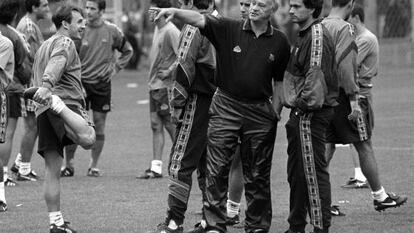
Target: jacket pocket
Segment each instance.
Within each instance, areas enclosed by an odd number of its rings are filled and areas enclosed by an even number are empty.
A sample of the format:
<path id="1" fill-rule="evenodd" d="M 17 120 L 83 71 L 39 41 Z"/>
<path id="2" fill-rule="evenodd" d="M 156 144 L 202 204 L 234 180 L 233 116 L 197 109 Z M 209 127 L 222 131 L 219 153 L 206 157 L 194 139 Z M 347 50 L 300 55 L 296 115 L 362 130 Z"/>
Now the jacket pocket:
<path id="1" fill-rule="evenodd" d="M 303 84 L 301 85 L 299 81 L 300 77 L 295 76 L 288 72 L 285 72 L 283 83 L 283 89 L 282 100 L 281 100 L 283 105 L 290 108 L 295 107 L 295 103 L 298 96 L 299 89 L 300 91 L 300 86 L 303 86 Z"/>

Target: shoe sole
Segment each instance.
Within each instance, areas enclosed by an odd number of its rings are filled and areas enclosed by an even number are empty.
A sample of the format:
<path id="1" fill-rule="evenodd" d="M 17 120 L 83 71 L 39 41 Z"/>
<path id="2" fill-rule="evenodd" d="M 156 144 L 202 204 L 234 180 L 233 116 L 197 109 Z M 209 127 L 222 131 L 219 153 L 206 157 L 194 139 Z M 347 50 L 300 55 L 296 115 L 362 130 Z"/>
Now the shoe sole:
<path id="1" fill-rule="evenodd" d="M 20 177 L 22 176 L 16 178 L 18 179 L 15 180 L 20 181 L 24 181 L 22 182 L 30 181 L 34 182 L 38 180 L 36 178 L 28 177 Z"/>
<path id="2" fill-rule="evenodd" d="M 159 179 L 163 178 L 163 176 L 157 177 L 151 176 L 147 177 L 141 176 L 142 177 L 137 177 L 137 179 L 142 179 L 146 180 L 153 179 Z"/>
<path id="3" fill-rule="evenodd" d="M 348 189 L 361 189 L 368 188 L 370 187 L 366 184 L 364 185 L 359 186 L 357 185 L 342 185 L 341 188 Z"/>
<path id="4" fill-rule="evenodd" d="M 387 209 L 392 208 L 396 208 L 401 206 L 405 204 L 406 203 L 408 199 L 407 199 L 402 202 L 394 206 L 386 206 L 379 208 L 375 207 L 375 209 L 376 211 L 381 212 L 385 211 Z"/>

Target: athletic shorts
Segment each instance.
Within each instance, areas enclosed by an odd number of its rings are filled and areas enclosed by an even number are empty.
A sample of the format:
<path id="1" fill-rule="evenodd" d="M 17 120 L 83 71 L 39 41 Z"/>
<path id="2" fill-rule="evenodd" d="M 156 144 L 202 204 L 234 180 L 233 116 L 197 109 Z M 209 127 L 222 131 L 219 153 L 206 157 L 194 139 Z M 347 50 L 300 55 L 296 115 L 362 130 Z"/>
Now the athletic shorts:
<path id="1" fill-rule="evenodd" d="M 15 118 L 26 116 L 26 107 L 24 99 L 22 95 L 18 93 L 9 93 L 7 94 L 8 102 L 8 106 L 7 104 L 8 110 L 7 108 L 8 117 Z"/>
<path id="2" fill-rule="evenodd" d="M 63 158 L 63 149 L 65 146 L 75 144 L 67 135 L 63 119 L 58 115 L 50 109 L 40 114 L 37 118 L 38 136 L 39 136 L 38 143 L 38 153 L 43 157 L 45 152 L 50 150 L 57 151 Z M 75 105 L 67 105 L 67 107 L 84 118 L 88 123 L 89 125 L 93 126 L 86 111 L 82 107 Z"/>
<path id="3" fill-rule="evenodd" d="M 86 104 L 86 110 L 90 110 L 91 109 L 94 111 L 101 112 L 105 113 L 110 111 L 111 109 L 111 82 L 101 82 L 99 83 L 93 84 L 83 83 L 84 88 L 86 92 L 86 96 L 85 100 Z"/>
<path id="4" fill-rule="evenodd" d="M 374 125 L 374 117 L 372 109 L 370 102 L 367 98 L 360 98 L 359 102 L 362 112 L 362 117 L 359 118 L 357 122 L 351 121 L 348 119 L 348 115 L 351 113 L 351 108 L 349 103 L 349 99 L 344 92 L 341 92 L 338 100 L 339 104 L 335 109 L 335 114 L 331 123 L 327 131 L 327 142 L 331 143 L 340 144 L 349 144 L 351 143 L 365 141 L 371 138 Z"/>
<path id="5" fill-rule="evenodd" d="M 150 112 L 156 112 L 159 116 L 163 117 L 166 116 L 170 116 L 170 110 L 168 93 L 168 89 L 166 88 L 161 88 L 163 89 L 150 90 L 149 104 L 150 106 Z"/>

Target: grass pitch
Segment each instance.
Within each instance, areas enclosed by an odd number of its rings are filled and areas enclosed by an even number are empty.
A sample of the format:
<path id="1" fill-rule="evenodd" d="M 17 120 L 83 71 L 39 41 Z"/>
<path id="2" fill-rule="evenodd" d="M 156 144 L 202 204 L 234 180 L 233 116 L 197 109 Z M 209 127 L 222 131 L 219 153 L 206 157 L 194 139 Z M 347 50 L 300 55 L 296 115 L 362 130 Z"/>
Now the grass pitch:
<path id="1" fill-rule="evenodd" d="M 152 155 L 152 139 L 149 123 L 148 93 L 146 84 L 147 74 L 145 70 L 139 72 L 124 72 L 113 80 L 113 110 L 107 117 L 106 142 L 99 166 L 103 176 L 99 178 L 85 177 L 90 156 L 88 151 L 77 149 L 75 177 L 62 179 L 61 205 L 65 220 L 70 221 L 73 228 L 82 233 L 143 233 L 153 228 L 165 218 L 168 179 L 154 180 L 141 180 L 134 178 L 147 168 Z M 360 233 L 378 232 L 383 233 L 403 233 L 414 232 L 414 210 L 412 193 L 414 189 L 413 157 L 414 147 L 414 119 L 412 115 L 414 111 L 414 81 L 412 77 L 412 67 L 393 67 L 381 66 L 380 74 L 374 81 L 374 100 L 375 126 L 373 142 L 382 181 L 386 190 L 409 196 L 408 203 L 400 208 L 392 209 L 379 213 L 374 210 L 369 189 L 345 190 L 339 187 L 353 174 L 352 161 L 348 148 L 338 148 L 331 165 L 332 196 L 333 204 L 339 204 L 346 217 L 333 217 L 331 232 Z M 48 217 L 45 204 L 42 197 L 42 181 L 24 183 L 20 182 L 19 186 L 5 189 L 10 211 L 0 214 L 0 233 L 48 233 Z M 286 137 L 284 125 L 288 117 L 286 108 L 283 113 L 283 118 L 278 127 L 272 170 L 272 190 L 273 216 L 271 232 L 284 232 L 288 227 L 287 219 L 288 213 L 288 197 L 289 191 L 286 172 Z M 185 230 L 189 230 L 201 217 L 197 214 L 201 207 L 201 195 L 195 180 L 185 222 Z M 44 169 L 43 161 L 40 156 L 34 155 L 31 166 L 43 177 Z M 15 136 L 11 165 L 18 150 L 23 127 L 19 126 Z M 172 144 L 166 133 L 166 142 L 164 150 L 164 164 L 167 164 L 167 157 Z M 229 228 L 229 232 L 244 232 L 243 229 Z M 241 209 L 245 209 L 244 202 Z"/>

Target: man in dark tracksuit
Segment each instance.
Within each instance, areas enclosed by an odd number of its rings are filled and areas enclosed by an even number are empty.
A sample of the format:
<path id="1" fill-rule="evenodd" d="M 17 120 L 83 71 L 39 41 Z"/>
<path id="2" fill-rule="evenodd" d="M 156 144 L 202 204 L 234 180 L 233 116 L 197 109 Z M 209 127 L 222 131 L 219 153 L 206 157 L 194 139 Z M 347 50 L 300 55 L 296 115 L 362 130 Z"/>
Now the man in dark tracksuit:
<path id="1" fill-rule="evenodd" d="M 178 233 L 183 232 L 182 226 L 187 208 L 190 193 L 192 185 L 192 174 L 197 168 L 199 173 L 199 186 L 202 191 L 203 201 L 206 201 L 205 194 L 205 174 L 207 135 L 207 131 L 209 116 L 208 112 L 211 102 L 212 97 L 215 91 L 214 79 L 216 64 L 216 58 L 214 48 L 206 37 L 202 36 L 198 28 L 187 24 L 183 28 L 180 35 L 180 41 L 178 53 L 178 64 L 171 94 L 171 99 L 170 104 L 173 112 L 172 117 L 177 123 L 177 136 L 172 148 L 169 169 L 170 182 L 169 183 L 168 206 L 167 217 L 165 223 L 159 225 L 156 232 L 165 232 Z M 207 9 L 212 1 L 198 1 L 194 0 L 192 9 L 204 14 L 209 13 Z M 212 13 L 216 15 L 216 11 Z"/>
<path id="2" fill-rule="evenodd" d="M 228 186 L 229 165 L 232 161 L 233 155 L 240 139 L 240 148 L 247 206 L 245 225 L 246 232 L 268 232 L 270 227 L 272 215 L 270 184 L 270 175 L 277 123 L 280 111 L 278 99 L 274 99 L 273 106 L 270 98 L 273 92 L 272 85 L 282 81 L 284 71 L 288 60 L 290 47 L 284 34 L 272 28 L 268 21 L 263 33 L 257 33 L 252 25 L 259 23 L 254 19 L 237 21 L 224 18 L 220 19 L 205 17 L 205 26 L 201 31 L 214 45 L 218 54 L 218 72 L 217 81 L 218 89 L 214 95 L 210 109 L 210 119 L 208 132 L 207 157 L 207 191 L 208 205 L 204 205 L 204 213 L 207 223 L 207 232 L 226 232 L 225 222 L 226 210 L 226 197 Z M 258 10 L 257 2 L 252 2 L 251 9 Z M 267 1 L 267 7 L 271 6 L 271 1 Z"/>
<path id="3" fill-rule="evenodd" d="M 317 20 L 322 8 L 323 1 L 318 2 L 307 0 L 290 0 L 292 20 L 299 25 L 299 34 L 292 52 L 283 84 L 284 92 L 283 102 L 285 106 L 292 109 L 286 127 L 288 143 L 288 180 L 290 187 L 290 212 L 288 220 L 290 226 L 287 233 L 304 233 L 305 231 L 307 213 L 309 212 L 311 223 L 314 227 L 314 232 L 328 232 L 331 218 L 330 211 L 331 198 L 329 174 L 327 169 L 328 163 L 325 156 L 326 131 L 334 113 L 333 107 L 337 105 L 336 99 L 338 95 L 338 82 L 335 70 L 335 50 L 333 41 L 326 28 Z"/>

